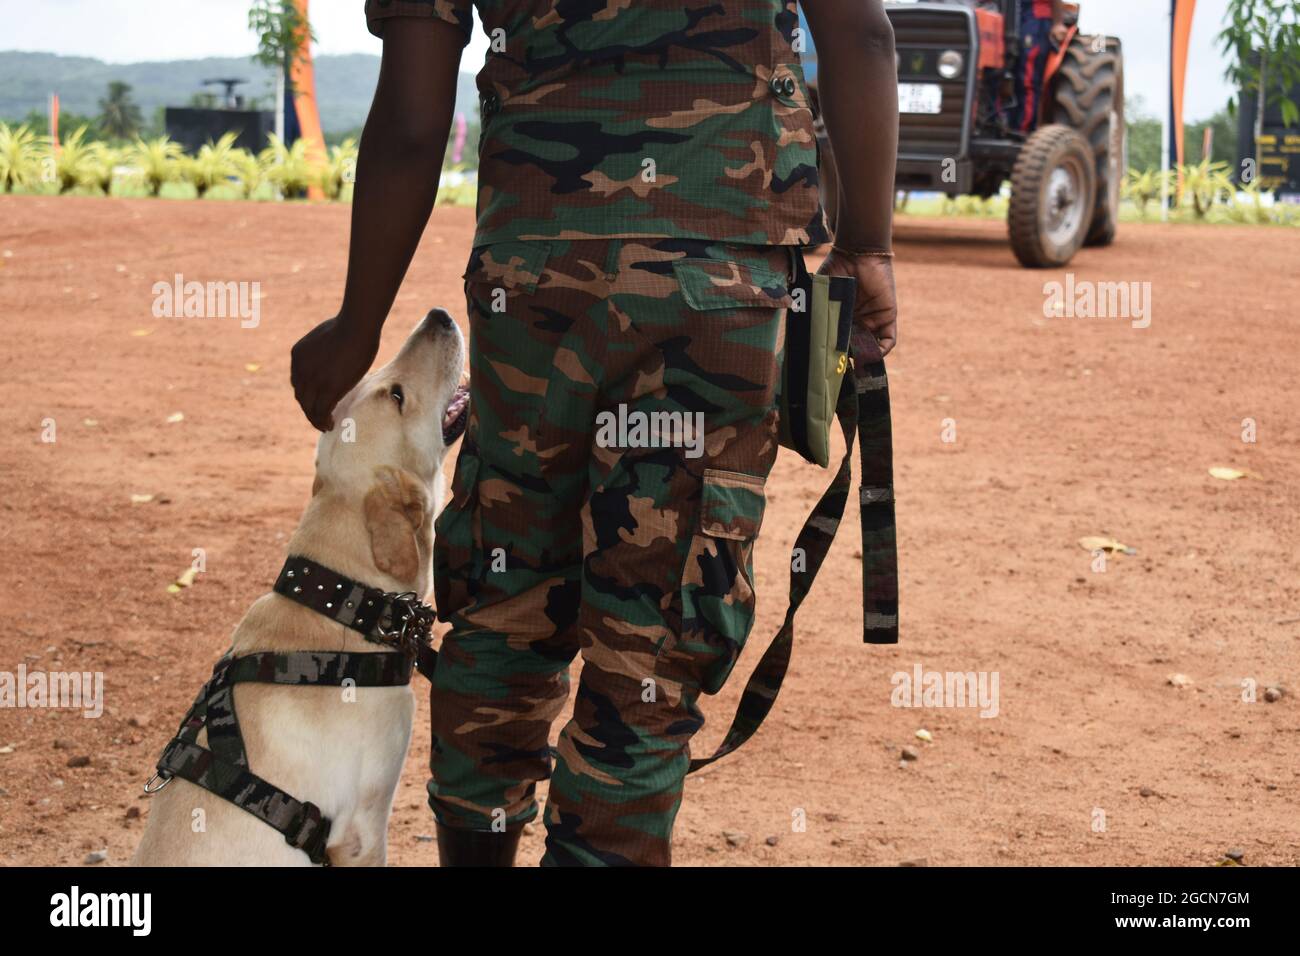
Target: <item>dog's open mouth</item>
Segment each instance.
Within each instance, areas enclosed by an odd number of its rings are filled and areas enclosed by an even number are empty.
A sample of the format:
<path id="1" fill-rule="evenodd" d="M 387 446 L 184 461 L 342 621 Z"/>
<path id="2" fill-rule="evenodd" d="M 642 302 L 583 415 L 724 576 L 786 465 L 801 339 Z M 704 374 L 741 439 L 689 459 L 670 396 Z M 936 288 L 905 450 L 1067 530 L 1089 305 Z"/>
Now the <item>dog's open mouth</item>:
<path id="1" fill-rule="evenodd" d="M 463 384 L 458 386 L 444 414 L 442 425 L 445 446 L 449 446 L 464 434 L 467 424 L 469 408 L 469 387 Z"/>

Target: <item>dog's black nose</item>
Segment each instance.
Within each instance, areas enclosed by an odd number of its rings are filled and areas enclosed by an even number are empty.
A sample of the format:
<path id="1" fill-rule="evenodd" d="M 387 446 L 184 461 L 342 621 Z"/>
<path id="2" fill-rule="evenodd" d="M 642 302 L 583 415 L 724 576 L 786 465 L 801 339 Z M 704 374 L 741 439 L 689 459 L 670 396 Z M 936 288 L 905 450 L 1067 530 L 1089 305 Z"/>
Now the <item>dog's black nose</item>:
<path id="1" fill-rule="evenodd" d="M 442 331 L 450 330 L 455 324 L 453 319 L 449 313 L 442 309 L 433 309 L 427 315 L 424 323 L 427 329 L 431 331 L 444 330 Z"/>

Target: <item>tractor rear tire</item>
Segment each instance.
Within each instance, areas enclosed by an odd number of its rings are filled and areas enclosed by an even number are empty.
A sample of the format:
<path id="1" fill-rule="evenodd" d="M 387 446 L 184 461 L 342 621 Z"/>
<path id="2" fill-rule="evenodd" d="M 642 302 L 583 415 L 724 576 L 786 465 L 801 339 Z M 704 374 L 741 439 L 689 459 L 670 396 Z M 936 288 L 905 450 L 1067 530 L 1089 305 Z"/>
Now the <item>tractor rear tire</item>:
<path id="1" fill-rule="evenodd" d="M 1120 194 L 1126 166 L 1126 131 L 1124 115 L 1123 60 L 1119 38 L 1076 34 L 1066 51 L 1064 59 L 1054 78 L 1049 121 L 1078 130 L 1090 144 L 1095 160 L 1097 186 L 1095 212 L 1084 243 L 1089 246 L 1106 246 L 1113 241 L 1117 232 Z"/>
<path id="2" fill-rule="evenodd" d="M 1032 268 L 1050 268 L 1066 265 L 1083 244 L 1092 220 L 1096 191 L 1094 158 L 1088 143 L 1080 133 L 1066 126 L 1046 125 L 1034 132 L 1021 150 L 1013 169 L 1008 225 L 1012 249 L 1022 265 Z"/>

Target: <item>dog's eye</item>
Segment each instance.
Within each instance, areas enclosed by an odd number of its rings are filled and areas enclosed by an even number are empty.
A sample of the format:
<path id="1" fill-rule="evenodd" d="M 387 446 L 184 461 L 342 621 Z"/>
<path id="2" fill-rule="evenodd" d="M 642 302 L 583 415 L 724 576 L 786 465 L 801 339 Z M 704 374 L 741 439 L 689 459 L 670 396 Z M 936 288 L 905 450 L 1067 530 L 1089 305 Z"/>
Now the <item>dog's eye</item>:
<path id="1" fill-rule="evenodd" d="M 390 390 L 390 395 L 398 407 L 399 411 L 403 408 L 404 402 L 404 392 L 400 384 L 394 384 Z"/>

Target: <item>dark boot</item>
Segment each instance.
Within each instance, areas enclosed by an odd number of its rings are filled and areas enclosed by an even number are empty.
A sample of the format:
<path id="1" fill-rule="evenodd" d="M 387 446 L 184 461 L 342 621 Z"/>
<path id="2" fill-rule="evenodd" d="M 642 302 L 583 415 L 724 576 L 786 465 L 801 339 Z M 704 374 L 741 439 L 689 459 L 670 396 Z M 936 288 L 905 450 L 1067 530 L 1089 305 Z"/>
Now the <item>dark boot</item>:
<path id="1" fill-rule="evenodd" d="M 441 867 L 513 867 L 523 828 L 496 832 L 489 830 L 459 829 L 437 823 L 437 842 Z"/>

